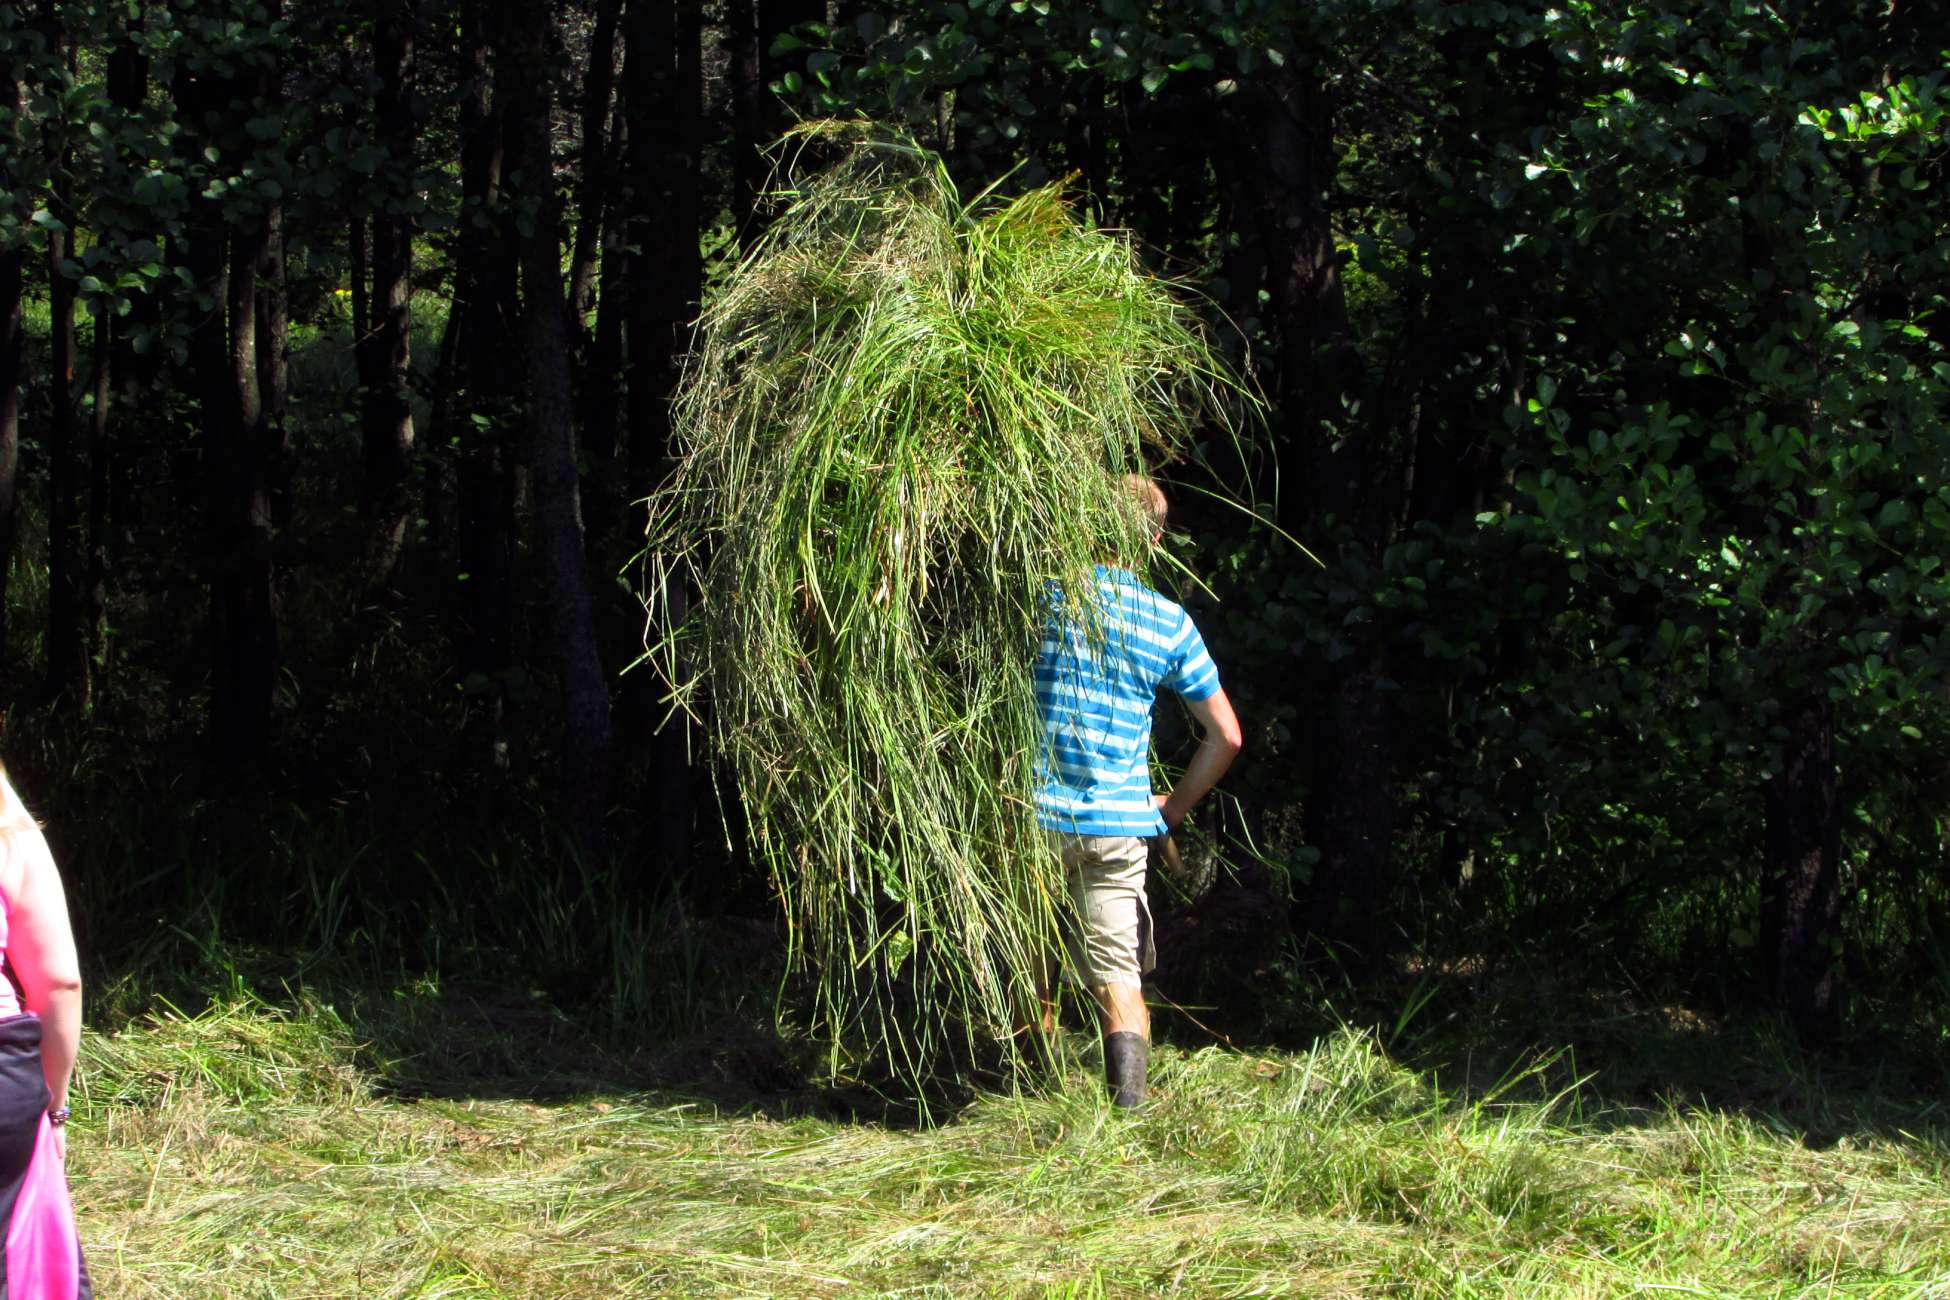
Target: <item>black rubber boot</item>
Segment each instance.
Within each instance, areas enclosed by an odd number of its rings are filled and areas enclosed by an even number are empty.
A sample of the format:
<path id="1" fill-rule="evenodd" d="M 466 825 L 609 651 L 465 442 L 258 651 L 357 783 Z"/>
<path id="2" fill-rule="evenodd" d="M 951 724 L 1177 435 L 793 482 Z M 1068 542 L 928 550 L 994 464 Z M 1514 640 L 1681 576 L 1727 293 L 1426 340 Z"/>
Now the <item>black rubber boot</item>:
<path id="1" fill-rule="evenodd" d="M 1143 1035 L 1128 1031 L 1106 1034 L 1103 1040 L 1106 1076 L 1114 1106 L 1133 1110 L 1142 1105 L 1147 1097 L 1147 1079 L 1149 1044 Z"/>

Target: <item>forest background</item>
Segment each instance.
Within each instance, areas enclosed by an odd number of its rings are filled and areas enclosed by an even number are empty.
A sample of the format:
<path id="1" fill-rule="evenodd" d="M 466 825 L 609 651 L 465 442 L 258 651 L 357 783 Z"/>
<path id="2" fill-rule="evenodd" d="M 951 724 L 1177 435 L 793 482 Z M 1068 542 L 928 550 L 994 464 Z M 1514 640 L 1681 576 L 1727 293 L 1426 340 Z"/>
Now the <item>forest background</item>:
<path id="1" fill-rule="evenodd" d="M 1148 265 L 1201 294 L 1217 340 L 1267 397 L 1248 455 L 1217 441 L 1171 469 L 1194 608 L 1248 728 L 1248 752 L 1192 846 L 1225 867 L 1173 895 L 1160 989 L 1232 1034 L 1316 1023 L 1323 988 L 1410 1006 L 1519 962 L 1601 995 L 1778 1016 L 1808 1043 L 1900 1039 L 1939 1059 L 1945 1046 L 1950 555 L 1950 209 L 1943 35 L 1918 4 L 1197 0 L 697 0 L 69 3 L 0 6 L 0 689 L 7 761 L 50 829 L 107 1016 L 250 965 L 286 981 L 341 960 L 408 978 L 505 971 L 624 1038 L 668 1030 L 774 984 L 779 932 L 690 726 L 668 720 L 654 676 L 623 671 L 643 649 L 634 553 L 673 448 L 668 402 L 702 297 L 766 225 L 771 143 L 799 117 L 868 115 L 940 151 L 968 190 L 1068 181 L 1081 213 L 1130 232 Z M 1257 521 L 1222 499 L 1274 502 Z"/>

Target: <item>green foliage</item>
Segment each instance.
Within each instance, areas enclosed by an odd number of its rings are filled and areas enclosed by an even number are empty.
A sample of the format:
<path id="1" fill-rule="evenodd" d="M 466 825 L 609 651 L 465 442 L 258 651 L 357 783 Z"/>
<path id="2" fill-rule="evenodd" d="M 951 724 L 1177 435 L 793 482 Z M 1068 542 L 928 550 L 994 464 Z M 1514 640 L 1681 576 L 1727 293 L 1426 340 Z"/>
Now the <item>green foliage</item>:
<path id="1" fill-rule="evenodd" d="M 1143 564 L 1150 542 L 1119 477 L 1180 453 L 1200 420 L 1219 413 L 1225 378 L 1176 288 L 1141 272 L 1126 239 L 1079 224 L 1052 187 L 1005 201 L 960 198 L 935 156 L 855 128 L 815 127 L 791 142 L 802 149 L 838 144 L 840 160 L 799 182 L 767 237 L 705 309 L 699 351 L 676 403 L 683 461 L 652 509 L 648 597 L 667 601 L 672 583 L 694 582 L 702 599 L 656 655 L 685 698 L 707 690 L 712 738 L 733 769 L 745 832 L 785 902 L 798 956 L 817 973 L 819 1029 L 836 1043 L 865 1044 L 908 1072 L 933 1070 L 954 1042 L 1000 1035 L 1032 1000 L 1056 950 L 1056 870 L 1030 801 L 1040 727 L 1028 671 L 1059 586 L 1090 621 L 1095 563 Z"/>

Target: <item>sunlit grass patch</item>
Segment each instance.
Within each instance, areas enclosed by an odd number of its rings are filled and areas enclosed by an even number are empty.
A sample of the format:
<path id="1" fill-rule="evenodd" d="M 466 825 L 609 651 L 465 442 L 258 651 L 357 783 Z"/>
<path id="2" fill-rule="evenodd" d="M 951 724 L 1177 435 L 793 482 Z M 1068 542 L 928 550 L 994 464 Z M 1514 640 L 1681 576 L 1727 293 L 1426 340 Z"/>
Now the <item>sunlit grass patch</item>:
<path id="1" fill-rule="evenodd" d="M 101 1294 L 120 1296 L 1258 1296 L 1924 1296 L 1950 1274 L 1950 1180 L 1944 1132 L 1855 1131 L 1818 1150 L 1764 1115 L 1693 1109 L 1587 1116 L 1566 1098 L 1521 1101 L 1447 1095 L 1433 1076 L 1401 1068 L 1365 1034 L 1343 1030 L 1298 1053 L 1160 1050 L 1155 1105 L 1133 1117 L 1113 1110 L 1083 1071 L 1045 1095 L 985 1095 L 931 1130 L 726 1111 L 678 1092 L 592 1091 L 567 1102 L 536 1104 L 487 1079 L 477 1093 L 407 1101 L 388 1092 L 385 1062 L 325 1003 L 239 1000 L 191 1017 L 168 1013 L 87 1045 L 71 1157 L 83 1229 Z"/>

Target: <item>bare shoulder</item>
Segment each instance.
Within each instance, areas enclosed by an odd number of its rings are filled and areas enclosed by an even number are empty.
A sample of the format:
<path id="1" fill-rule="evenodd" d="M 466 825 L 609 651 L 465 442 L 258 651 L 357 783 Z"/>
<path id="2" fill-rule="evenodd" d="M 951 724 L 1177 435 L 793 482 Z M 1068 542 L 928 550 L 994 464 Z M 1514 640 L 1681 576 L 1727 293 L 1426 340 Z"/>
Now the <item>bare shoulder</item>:
<path id="1" fill-rule="evenodd" d="M 11 909 L 15 901 L 23 897 L 36 877 L 51 867 L 46 842 L 39 825 L 32 817 L 4 772 L 0 770 L 0 903 Z"/>

